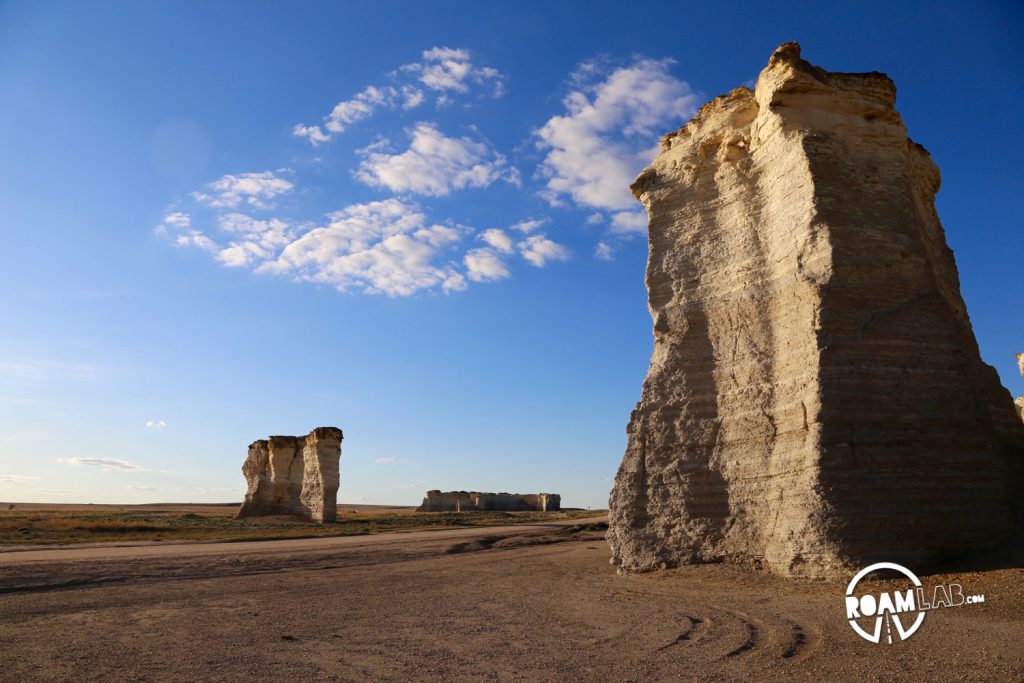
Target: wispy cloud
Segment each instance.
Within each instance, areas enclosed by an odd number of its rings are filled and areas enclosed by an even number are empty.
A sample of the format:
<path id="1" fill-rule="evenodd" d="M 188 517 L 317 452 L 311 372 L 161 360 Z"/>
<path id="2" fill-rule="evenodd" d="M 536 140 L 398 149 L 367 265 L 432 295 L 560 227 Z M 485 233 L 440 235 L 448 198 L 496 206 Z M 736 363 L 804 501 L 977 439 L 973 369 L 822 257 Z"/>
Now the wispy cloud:
<path id="1" fill-rule="evenodd" d="M 206 192 L 195 192 L 191 195 L 196 201 L 217 208 L 235 208 L 243 205 L 255 209 L 267 209 L 272 207 L 278 198 L 292 191 L 295 186 L 292 182 L 276 175 L 271 171 L 244 173 L 237 175 L 228 174 L 217 180 L 208 184 Z"/>
<path id="2" fill-rule="evenodd" d="M 546 217 L 541 219 L 530 219 L 518 222 L 510 226 L 511 229 L 525 234 L 528 234 L 543 226 L 550 221 Z"/>
<path id="3" fill-rule="evenodd" d="M 390 74 L 392 84 L 367 86 L 350 98 L 339 102 L 323 120 L 323 125 L 296 124 L 293 129 L 293 136 L 305 138 L 315 146 L 329 141 L 333 135 L 343 133 L 355 124 L 373 116 L 377 111 L 400 108 L 406 110 L 417 108 L 432 100 L 440 106 L 450 104 L 454 96 L 465 96 L 476 90 L 492 97 L 501 97 L 505 91 L 504 77 L 497 69 L 477 64 L 470 50 L 436 47 L 423 52 L 420 61 L 404 65 Z"/>
<path id="4" fill-rule="evenodd" d="M 0 474 L 0 482 L 5 483 L 19 483 L 39 479 L 33 476 L 22 475 Z"/>
<path id="5" fill-rule="evenodd" d="M 101 379 L 117 372 L 107 368 L 102 368 L 93 364 L 34 359 L 0 360 L 0 377 L 26 384 L 53 384 L 68 381 L 91 381 Z M 10 399 L 10 402 L 32 403 L 32 399 Z"/>
<path id="6" fill-rule="evenodd" d="M 373 86 L 369 86 L 350 100 L 339 102 L 328 116 L 325 125 L 326 129 L 332 133 L 341 133 L 350 125 L 368 117 L 379 107 L 392 106 L 399 93 L 395 88 L 389 86 L 380 88 Z"/>
<path id="7" fill-rule="evenodd" d="M 509 167 L 505 157 L 497 153 L 487 144 L 467 137 L 455 138 L 445 136 L 431 123 L 419 123 L 412 129 L 410 146 L 401 153 L 390 153 L 387 149 L 387 142 L 377 143 L 360 151 L 364 157 L 354 177 L 371 186 L 386 188 L 392 192 L 436 196 L 444 196 L 457 189 L 486 187 L 500 178 L 515 185 L 519 183 L 518 172 Z"/>
<path id="8" fill-rule="evenodd" d="M 163 420 L 148 420 L 145 425 L 148 428 L 152 429 L 161 430 L 167 427 L 167 423 Z"/>
<path id="9" fill-rule="evenodd" d="M 670 72 L 673 60 L 636 59 L 632 64 L 612 70 L 600 60 L 582 64 L 573 76 L 574 87 L 563 100 L 566 113 L 552 117 L 537 132 L 537 145 L 546 152 L 539 174 L 547 181 L 542 195 L 554 206 L 568 200 L 580 208 L 597 210 L 610 216 L 612 234 L 627 235 L 643 231 L 646 225 L 645 216 L 627 189 L 636 176 L 655 156 L 659 134 L 682 124 L 696 112 L 698 98 L 687 83 L 676 78 Z"/>
<path id="10" fill-rule="evenodd" d="M 128 461 L 118 459 L 85 457 L 83 458 L 74 457 L 70 458 L 57 458 L 56 462 L 73 466 L 83 466 L 113 471 L 134 472 L 148 472 L 152 471 L 135 464 Z"/>
<path id="11" fill-rule="evenodd" d="M 378 464 L 386 465 L 401 464 L 410 464 L 412 461 L 408 459 L 392 457 L 381 457 L 374 460 Z"/>
<path id="12" fill-rule="evenodd" d="M 162 222 L 155 227 L 154 233 L 159 236 L 167 238 L 178 247 L 192 247 L 212 253 L 219 251 L 216 243 L 201 231 L 192 225 L 192 219 L 189 213 L 178 211 L 173 211 L 166 214 Z"/>

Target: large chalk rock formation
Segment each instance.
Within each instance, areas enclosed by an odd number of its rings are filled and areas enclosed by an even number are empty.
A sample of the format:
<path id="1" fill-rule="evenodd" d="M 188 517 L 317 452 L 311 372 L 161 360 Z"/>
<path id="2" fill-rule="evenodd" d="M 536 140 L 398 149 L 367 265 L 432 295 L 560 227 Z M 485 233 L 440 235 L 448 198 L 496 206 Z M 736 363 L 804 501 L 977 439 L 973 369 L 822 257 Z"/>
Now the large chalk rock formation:
<path id="1" fill-rule="evenodd" d="M 421 506 L 417 508 L 417 512 L 476 511 L 553 511 L 560 510 L 560 495 L 548 493 L 530 494 L 495 493 L 457 491 L 445 492 L 437 490 L 429 490 L 424 498 Z"/>
<path id="2" fill-rule="evenodd" d="M 882 73 L 829 73 L 802 60 L 798 44 L 788 42 L 774 53 L 753 90 L 739 88 L 706 104 L 693 120 L 661 140 L 660 152 L 631 188 L 649 214 L 649 257 L 646 279 L 656 342 L 641 397 L 628 426 L 628 446 L 611 494 L 609 539 L 615 564 L 627 572 L 698 562 L 735 561 L 785 575 L 828 576 L 882 557 L 918 568 L 933 558 L 993 546 L 1007 536 L 1016 470 L 1024 454 L 1024 429 L 993 369 L 982 362 L 959 287 L 957 270 L 933 204 L 941 176 L 926 151 L 910 140 L 895 107 L 895 85 Z"/>
<path id="3" fill-rule="evenodd" d="M 289 436 L 274 436 L 251 443 L 242 471 L 248 484 L 248 490 L 237 517 L 286 514 L 295 515 L 322 522 L 335 520 L 337 512 L 336 496 L 339 485 L 339 465 L 343 435 L 342 430 L 332 427 L 320 427 L 303 437 Z"/>

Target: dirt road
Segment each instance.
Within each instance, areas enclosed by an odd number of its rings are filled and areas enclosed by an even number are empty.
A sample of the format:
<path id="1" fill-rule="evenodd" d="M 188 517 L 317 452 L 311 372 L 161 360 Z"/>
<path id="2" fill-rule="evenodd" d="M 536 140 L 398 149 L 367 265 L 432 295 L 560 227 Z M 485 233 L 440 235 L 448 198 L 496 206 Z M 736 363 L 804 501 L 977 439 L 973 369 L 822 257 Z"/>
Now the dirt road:
<path id="1" fill-rule="evenodd" d="M 601 681 L 710 680 L 1021 680 L 1024 676 L 1024 570 L 1010 569 L 927 577 L 927 582 L 958 581 L 970 592 L 986 594 L 985 604 L 935 611 L 910 640 L 879 646 L 857 638 L 844 619 L 842 585 L 783 580 L 724 566 L 701 566 L 641 576 L 619 577 L 608 564 L 609 553 L 600 530 L 571 526 L 541 525 L 308 540 L 0 553 L 0 680 L 414 681 L 418 680 Z"/>

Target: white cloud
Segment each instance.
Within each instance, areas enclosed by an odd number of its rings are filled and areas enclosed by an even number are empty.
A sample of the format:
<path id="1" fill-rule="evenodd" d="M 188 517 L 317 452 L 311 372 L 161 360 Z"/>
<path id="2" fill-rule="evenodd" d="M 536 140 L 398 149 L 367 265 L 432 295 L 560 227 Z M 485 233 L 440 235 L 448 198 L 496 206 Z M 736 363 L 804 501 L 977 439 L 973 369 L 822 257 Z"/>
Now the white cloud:
<path id="1" fill-rule="evenodd" d="M 492 86 L 491 95 L 496 98 L 505 94 L 504 76 L 495 69 L 474 65 L 470 51 L 463 49 L 455 49 L 444 47 L 435 47 L 422 53 L 422 62 L 402 66 L 401 71 L 406 73 L 415 74 L 419 82 L 429 89 L 436 91 L 452 91 L 466 94 L 472 86 Z"/>
<path id="2" fill-rule="evenodd" d="M 624 211 L 617 212 L 612 215 L 612 232 L 621 234 L 640 233 L 646 232 L 648 223 L 646 212 L 641 209 L 640 210 Z"/>
<path id="3" fill-rule="evenodd" d="M 511 229 L 516 230 L 525 234 L 530 233 L 548 223 L 547 217 L 542 219 L 532 219 L 521 221 L 511 226 Z"/>
<path id="4" fill-rule="evenodd" d="M 146 492 L 152 492 L 164 490 L 156 487 L 150 486 L 126 486 L 125 489 L 133 490 L 137 491 Z"/>
<path id="5" fill-rule="evenodd" d="M 189 214 L 182 212 L 170 212 L 164 218 L 163 225 L 181 229 L 186 229 L 191 228 L 191 218 Z"/>
<path id="6" fill-rule="evenodd" d="M 595 225 L 603 223 L 605 220 L 605 216 L 599 212 L 595 212 L 587 216 L 586 220 L 586 224 L 591 225 Z"/>
<path id="7" fill-rule="evenodd" d="M 464 263 L 467 269 L 467 276 L 472 280 L 478 282 L 494 281 L 509 277 L 510 271 L 494 250 L 489 248 L 477 248 L 469 251 L 464 258 Z"/>
<path id="8" fill-rule="evenodd" d="M 302 137 L 306 138 L 315 146 L 329 140 L 330 136 L 323 132 L 320 126 L 316 125 L 310 126 L 306 126 L 302 124 L 296 124 L 293 129 L 293 135 L 297 137 Z"/>
<path id="9" fill-rule="evenodd" d="M 286 246 L 275 260 L 266 262 L 257 270 L 292 276 L 300 280 L 331 285 L 342 291 L 353 289 L 396 296 L 408 296 L 419 290 L 439 286 L 446 292 L 465 289 L 464 277 L 451 264 L 438 263 L 443 252 L 461 239 L 465 229 L 439 224 L 428 225 L 426 217 L 416 206 L 396 199 L 354 205 L 331 215 L 328 225 L 310 230 Z"/>
<path id="10" fill-rule="evenodd" d="M 153 231 L 159 236 L 169 238 L 177 247 L 194 247 L 206 252 L 215 252 L 218 248 L 215 242 L 202 232 L 192 226 L 191 217 L 188 213 L 180 212 L 171 212 L 166 214 L 162 222 Z"/>
<path id="11" fill-rule="evenodd" d="M 166 428 L 167 424 L 164 420 L 148 420 L 145 425 L 147 428 L 154 429 L 162 429 Z"/>
<path id="12" fill-rule="evenodd" d="M 340 133 L 345 131 L 347 127 L 372 115 L 377 108 L 384 107 L 392 107 L 399 93 L 395 88 L 388 86 L 382 87 L 368 86 L 350 100 L 339 102 L 325 120 L 325 128 L 333 133 Z"/>
<path id="13" fill-rule="evenodd" d="M 175 244 L 180 247 L 194 247 L 204 251 L 213 252 L 217 250 L 217 245 L 208 237 L 200 231 L 191 231 L 185 234 L 179 235 L 175 240 Z"/>
<path id="14" fill-rule="evenodd" d="M 364 156 L 355 177 L 370 186 L 384 187 L 396 193 L 406 192 L 431 196 L 445 196 L 453 190 L 471 187 L 486 187 L 500 178 L 514 184 L 518 183 L 518 177 L 507 165 L 505 157 L 491 149 L 486 143 L 475 141 L 467 137 L 457 138 L 446 137 L 432 123 L 418 123 L 411 133 L 411 144 L 406 151 L 396 154 L 381 151 L 386 145 L 378 143 L 360 151 Z"/>
<path id="15" fill-rule="evenodd" d="M 433 95 L 435 103 L 439 108 L 453 103 L 452 95 L 467 96 L 475 90 L 484 91 L 495 99 L 505 94 L 504 76 L 496 69 L 476 64 L 470 50 L 436 47 L 422 52 L 421 61 L 404 65 L 391 74 L 394 85 L 368 86 L 351 98 L 338 103 L 324 119 L 323 125 L 294 125 L 293 136 L 305 138 L 315 146 L 330 140 L 332 135 L 344 132 L 354 124 L 372 116 L 379 110 L 400 107 L 405 110 L 417 108 L 428 102 L 428 93 Z"/>
<path id="16" fill-rule="evenodd" d="M 513 253 L 513 239 L 503 230 L 494 228 L 486 230 L 480 234 L 480 238 L 492 247 L 503 253 Z"/>
<path id="17" fill-rule="evenodd" d="M 681 125 L 695 113 L 698 100 L 687 83 L 675 78 L 669 71 L 672 60 L 638 59 L 629 66 L 616 69 L 599 82 L 593 82 L 608 71 L 595 61 L 580 66 L 575 76 L 577 87 L 564 98 L 565 113 L 551 118 L 538 132 L 538 147 L 548 151 L 539 172 L 547 181 L 543 196 L 555 206 L 567 197 L 580 207 L 616 213 L 635 210 L 636 204 L 628 188 L 638 173 L 653 159 L 660 135 Z"/>
<path id="18" fill-rule="evenodd" d="M 413 86 L 403 86 L 401 90 L 402 100 L 402 107 L 407 110 L 415 108 L 423 104 L 426 98 L 426 94 L 420 89 Z"/>
<path id="19" fill-rule="evenodd" d="M 222 231 L 234 236 L 229 246 L 219 250 L 216 258 L 225 265 L 231 267 L 247 266 L 257 262 L 270 259 L 293 239 L 293 227 L 279 219 L 259 220 L 241 213 L 230 213 L 219 217 L 219 226 Z"/>
<path id="20" fill-rule="evenodd" d="M 80 466 L 95 467 L 106 470 L 110 470 L 132 472 L 145 472 L 149 471 L 142 467 L 124 460 L 105 458 L 81 458 L 73 457 L 68 459 L 58 458 L 56 462 L 73 466 Z"/>
<path id="21" fill-rule="evenodd" d="M 381 457 L 374 460 L 378 464 L 386 465 L 397 464 L 409 464 L 413 462 L 408 459 L 401 459 L 394 457 Z"/>
<path id="22" fill-rule="evenodd" d="M 0 482 L 5 483 L 18 483 L 36 479 L 38 478 L 33 476 L 17 475 L 12 475 L 0 474 Z"/>
<path id="23" fill-rule="evenodd" d="M 272 207 L 277 198 L 292 191 L 294 184 L 288 180 L 278 177 L 271 171 L 236 174 L 228 174 L 206 186 L 211 192 L 195 192 L 191 194 L 195 200 L 216 208 L 236 208 L 243 204 L 251 208 L 260 209 L 267 209 Z"/>
<path id="24" fill-rule="evenodd" d="M 594 257 L 600 260 L 609 261 L 613 260 L 614 256 L 614 252 L 612 247 L 608 243 L 601 241 L 595 246 Z"/>
<path id="25" fill-rule="evenodd" d="M 544 233 L 528 236 L 524 241 L 519 242 L 517 246 L 522 257 L 536 267 L 544 267 L 547 262 L 552 260 L 565 261 L 570 258 L 570 252 L 566 247 L 547 238 Z"/>

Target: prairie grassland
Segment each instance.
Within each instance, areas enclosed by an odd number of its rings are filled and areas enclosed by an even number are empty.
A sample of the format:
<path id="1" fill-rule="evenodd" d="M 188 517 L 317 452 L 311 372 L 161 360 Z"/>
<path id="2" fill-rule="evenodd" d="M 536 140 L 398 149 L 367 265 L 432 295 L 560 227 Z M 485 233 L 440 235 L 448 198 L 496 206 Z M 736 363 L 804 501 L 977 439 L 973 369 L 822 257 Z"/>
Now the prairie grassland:
<path id="1" fill-rule="evenodd" d="M 339 506 L 337 522 L 321 524 L 284 516 L 234 520 L 237 505 L 150 505 L 146 506 L 84 505 L 68 506 L 16 505 L 11 510 L 5 503 L 0 511 L 0 546 L 6 547 L 74 544 L 96 542 L 167 542 L 249 540 L 327 536 L 342 536 L 418 530 L 523 524 L 576 519 L 598 514 L 587 510 L 570 510 L 550 513 L 519 512 L 416 513 L 412 508 L 357 506 Z"/>

